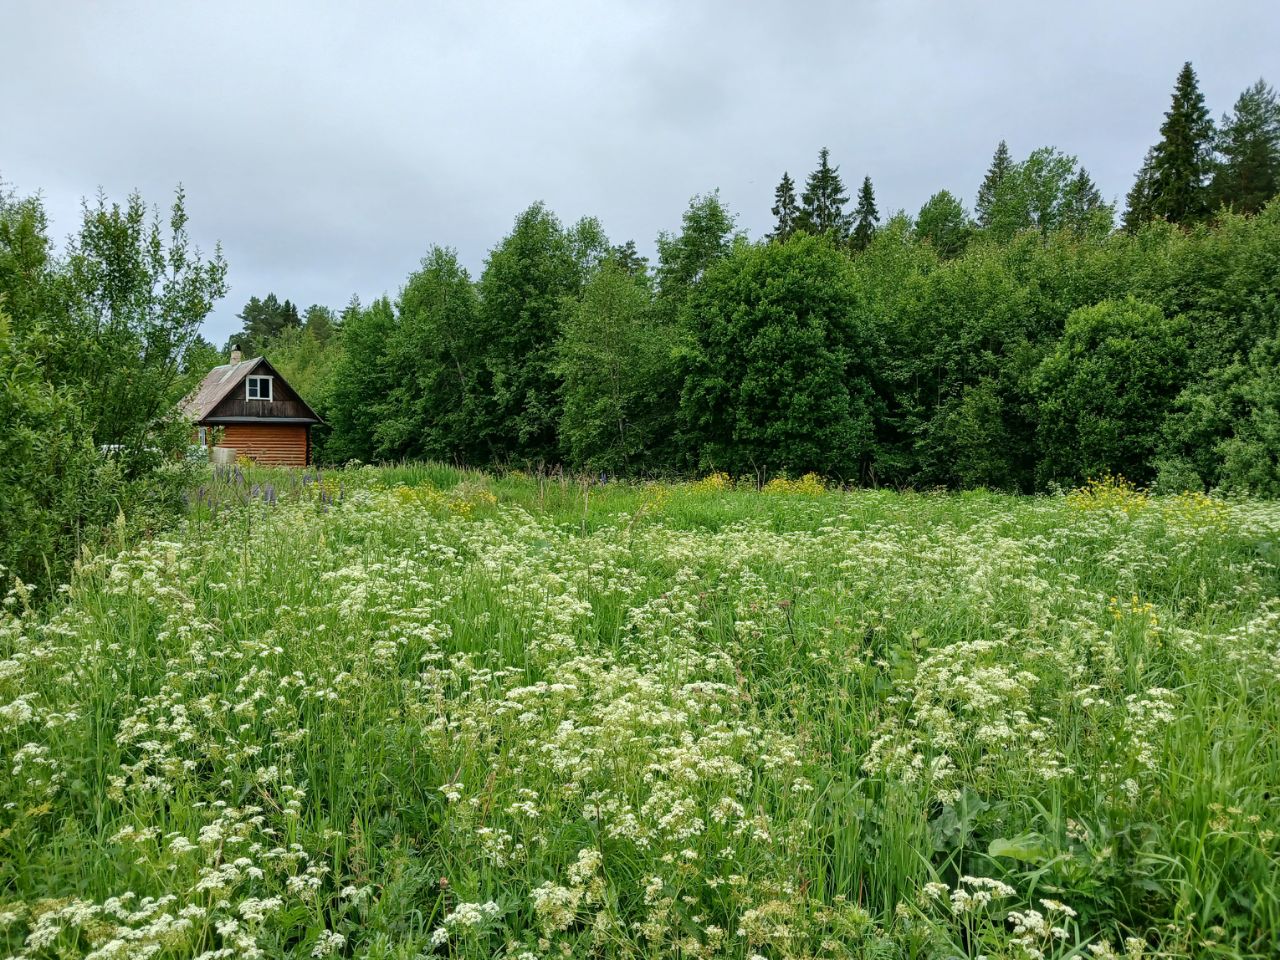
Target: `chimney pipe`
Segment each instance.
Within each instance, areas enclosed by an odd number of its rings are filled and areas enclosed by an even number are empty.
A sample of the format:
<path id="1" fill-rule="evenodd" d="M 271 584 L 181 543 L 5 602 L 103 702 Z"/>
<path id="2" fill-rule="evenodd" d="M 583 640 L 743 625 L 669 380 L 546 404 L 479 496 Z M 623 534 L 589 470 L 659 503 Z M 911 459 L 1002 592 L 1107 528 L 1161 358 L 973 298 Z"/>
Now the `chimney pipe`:
<path id="1" fill-rule="evenodd" d="M 241 362 L 242 356 L 239 344 L 233 344 L 230 356 L 230 363 L 235 364 Z"/>

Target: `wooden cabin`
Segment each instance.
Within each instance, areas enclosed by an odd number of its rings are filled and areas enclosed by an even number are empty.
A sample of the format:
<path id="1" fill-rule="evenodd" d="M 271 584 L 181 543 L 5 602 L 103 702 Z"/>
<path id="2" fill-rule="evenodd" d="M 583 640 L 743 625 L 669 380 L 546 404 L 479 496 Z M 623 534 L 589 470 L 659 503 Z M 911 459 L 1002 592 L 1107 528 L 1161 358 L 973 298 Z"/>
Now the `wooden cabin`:
<path id="1" fill-rule="evenodd" d="M 232 450 L 264 465 L 304 466 L 310 463 L 310 428 L 322 420 L 264 357 L 242 360 L 238 348 L 232 350 L 230 363 L 213 368 L 182 404 L 182 411 L 195 422 L 197 440 L 202 446 Z"/>

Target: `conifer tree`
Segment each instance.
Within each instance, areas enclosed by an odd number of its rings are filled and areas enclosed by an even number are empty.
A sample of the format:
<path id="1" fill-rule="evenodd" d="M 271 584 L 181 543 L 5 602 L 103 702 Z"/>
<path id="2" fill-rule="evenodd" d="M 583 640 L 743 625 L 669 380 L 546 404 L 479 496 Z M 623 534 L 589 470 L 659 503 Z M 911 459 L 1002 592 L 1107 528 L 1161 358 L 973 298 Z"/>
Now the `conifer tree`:
<path id="1" fill-rule="evenodd" d="M 1174 223 L 1187 224 L 1203 219 L 1211 211 L 1207 180 L 1212 170 L 1214 127 L 1191 64 L 1187 61 L 1179 72 L 1170 108 L 1160 129 L 1161 139 L 1156 145 L 1152 163 L 1151 201 L 1153 213 Z"/>
<path id="2" fill-rule="evenodd" d="M 633 276 L 648 276 L 648 262 L 647 258 L 639 254 L 634 240 L 629 240 L 624 244 L 613 246 L 609 252 L 609 258 L 629 274 Z"/>
<path id="3" fill-rule="evenodd" d="M 784 171 L 782 179 L 775 190 L 775 205 L 770 209 L 775 218 L 775 229 L 768 235 L 769 239 L 781 242 L 789 238 L 799 226 L 801 212 L 797 200 L 794 181 L 790 178 L 789 173 Z"/>
<path id="4" fill-rule="evenodd" d="M 1242 93 L 1236 102 L 1232 114 L 1223 116 L 1218 141 L 1218 148 L 1221 158 L 1213 177 L 1211 193 L 1213 201 L 1243 213 L 1256 213 L 1271 199 L 1280 193 L 1280 104 L 1275 90 L 1260 79 Z"/>
<path id="5" fill-rule="evenodd" d="M 825 146 L 819 152 L 819 165 L 810 175 L 801 199 L 803 204 L 799 225 L 808 232 L 818 235 L 829 234 L 841 241 L 847 238 L 850 228 L 850 218 L 845 209 L 848 199 L 838 166 L 831 166 L 829 159 L 829 150 Z"/>
<path id="6" fill-rule="evenodd" d="M 1113 224 L 1114 211 L 1105 203 L 1099 190 L 1085 168 L 1081 167 L 1064 189 L 1061 211 L 1061 223 L 1081 234 L 1088 232 L 1091 226 L 1105 224 L 1104 232 L 1108 232 Z"/>
<path id="7" fill-rule="evenodd" d="M 975 206 L 975 215 L 978 225 L 984 228 L 990 226 L 993 206 L 998 188 L 1013 165 L 1006 141 L 1002 139 L 996 149 L 986 175 L 979 189 Z"/>
<path id="8" fill-rule="evenodd" d="M 852 236 L 852 245 L 855 250 L 864 250 L 871 242 L 879 223 L 879 215 L 876 205 L 871 178 L 866 175 L 859 191 L 857 204 L 855 210 L 855 223 Z"/>
<path id="9" fill-rule="evenodd" d="M 1144 161 L 1126 198 L 1126 209 L 1123 219 L 1123 228 L 1130 233 L 1136 232 L 1139 227 L 1153 219 L 1155 215 L 1152 200 L 1152 192 L 1154 176 L 1154 163 L 1155 147 L 1148 149 Z"/>

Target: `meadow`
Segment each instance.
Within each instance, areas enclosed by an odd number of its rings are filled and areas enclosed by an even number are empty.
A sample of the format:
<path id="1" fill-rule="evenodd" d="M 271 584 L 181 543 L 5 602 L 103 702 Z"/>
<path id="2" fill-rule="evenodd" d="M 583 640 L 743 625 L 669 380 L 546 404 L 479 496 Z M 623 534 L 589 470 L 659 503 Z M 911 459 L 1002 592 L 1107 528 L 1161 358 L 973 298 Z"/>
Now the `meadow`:
<path id="1" fill-rule="evenodd" d="M 0 953 L 24 958 L 247 957 L 477 958 L 1276 957 L 1280 948 L 1280 502 L 1148 495 L 1112 480 L 1056 496 L 830 491 L 812 478 L 742 489 L 721 476 L 682 485 L 594 485 L 407 465 L 301 475 L 266 471 L 207 480 L 176 527 L 81 558 L 61 598 L 41 604 L 16 585 L 0 612 Z"/>

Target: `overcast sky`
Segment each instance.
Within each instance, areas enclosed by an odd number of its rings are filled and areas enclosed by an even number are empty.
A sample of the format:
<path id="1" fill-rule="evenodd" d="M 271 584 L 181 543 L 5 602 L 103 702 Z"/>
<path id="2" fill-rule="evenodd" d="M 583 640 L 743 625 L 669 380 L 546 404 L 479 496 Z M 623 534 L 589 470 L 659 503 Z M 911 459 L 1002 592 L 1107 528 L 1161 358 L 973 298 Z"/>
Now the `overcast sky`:
<path id="1" fill-rule="evenodd" d="M 1258 75 L 1280 85 L 1280 3 L 1126 2 L 757 2 L 361 3 L 276 2 L 146 3 L 0 0 L 0 58 L 6 83 L 0 130 L 0 177 L 23 193 L 42 192 L 59 239 L 76 229 L 79 199 L 101 188 L 116 199 L 137 188 L 151 204 L 166 205 L 179 181 L 186 187 L 193 234 L 206 250 L 220 240 L 230 267 L 230 293 L 206 324 L 206 335 L 221 344 L 239 325 L 235 315 L 249 296 L 274 292 L 303 306 L 394 294 L 432 243 L 454 246 L 474 276 L 519 211 L 540 198 L 565 221 L 598 215 L 614 243 L 633 238 L 650 255 L 657 231 L 675 228 L 691 195 L 717 188 L 752 237 L 769 230 L 773 189 L 784 169 L 802 182 L 825 144 L 851 187 L 870 174 L 882 210 L 915 209 L 935 190 L 947 187 L 970 205 L 995 144 L 1004 137 L 1017 158 L 1046 143 L 1077 155 L 1109 198 L 1121 200 L 1156 133 L 1182 61 L 1192 60 L 1215 119 Z"/>

